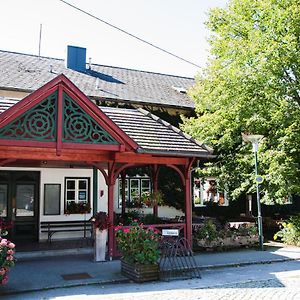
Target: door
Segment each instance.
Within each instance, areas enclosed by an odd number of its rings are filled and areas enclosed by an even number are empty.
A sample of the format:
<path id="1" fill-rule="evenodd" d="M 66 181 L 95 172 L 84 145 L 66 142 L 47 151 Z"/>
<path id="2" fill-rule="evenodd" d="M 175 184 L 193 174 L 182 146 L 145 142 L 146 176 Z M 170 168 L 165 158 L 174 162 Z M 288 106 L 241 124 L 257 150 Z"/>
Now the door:
<path id="1" fill-rule="evenodd" d="M 38 239 L 38 225 L 39 217 L 38 213 L 39 203 L 39 172 L 13 171 L 0 171 L 0 212 L 1 216 L 12 222 L 12 227 L 9 231 L 9 237 L 14 241 L 18 241 L 22 240 L 31 241 Z"/>

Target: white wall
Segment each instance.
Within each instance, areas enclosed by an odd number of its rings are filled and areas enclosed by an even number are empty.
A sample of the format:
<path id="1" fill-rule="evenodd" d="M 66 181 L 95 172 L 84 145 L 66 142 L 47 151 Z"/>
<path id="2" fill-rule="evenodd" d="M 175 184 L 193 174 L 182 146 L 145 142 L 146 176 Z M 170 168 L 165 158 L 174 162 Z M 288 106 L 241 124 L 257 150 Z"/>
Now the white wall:
<path id="1" fill-rule="evenodd" d="M 51 221 L 65 221 L 84 220 L 88 220 L 92 217 L 92 212 L 88 214 L 77 214 L 65 215 L 64 212 L 65 186 L 65 177 L 86 177 L 90 178 L 90 201 L 93 212 L 93 169 L 79 169 L 71 168 L 73 169 L 53 168 L 0 168 L 0 170 L 23 171 L 40 171 L 40 189 L 39 194 L 40 198 L 39 211 L 40 222 Z M 61 193 L 60 197 L 61 201 L 60 206 L 60 215 L 44 215 L 44 184 L 61 184 Z M 99 210 L 107 211 L 107 187 L 103 175 L 98 170 L 98 201 L 97 205 Z M 81 237 L 84 234 L 80 232 L 71 232 L 69 233 L 55 233 L 53 236 L 53 240 L 63 238 Z M 39 237 L 41 241 L 47 238 L 47 233 L 40 233 Z M 101 191 L 103 191 L 103 196 L 101 196 Z"/>

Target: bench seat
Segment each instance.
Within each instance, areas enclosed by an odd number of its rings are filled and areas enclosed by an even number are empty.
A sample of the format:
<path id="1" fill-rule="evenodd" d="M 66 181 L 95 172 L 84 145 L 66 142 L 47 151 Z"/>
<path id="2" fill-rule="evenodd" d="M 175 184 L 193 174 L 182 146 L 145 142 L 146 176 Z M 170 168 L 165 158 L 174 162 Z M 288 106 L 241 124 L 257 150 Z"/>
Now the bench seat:
<path id="1" fill-rule="evenodd" d="M 93 235 L 93 229 L 92 225 L 90 221 L 44 221 L 46 222 L 41 222 L 40 226 L 41 230 L 41 233 L 47 233 L 48 237 L 47 240 L 50 244 L 52 240 L 52 236 L 56 233 L 63 232 L 83 232 L 83 238 L 92 237 Z"/>

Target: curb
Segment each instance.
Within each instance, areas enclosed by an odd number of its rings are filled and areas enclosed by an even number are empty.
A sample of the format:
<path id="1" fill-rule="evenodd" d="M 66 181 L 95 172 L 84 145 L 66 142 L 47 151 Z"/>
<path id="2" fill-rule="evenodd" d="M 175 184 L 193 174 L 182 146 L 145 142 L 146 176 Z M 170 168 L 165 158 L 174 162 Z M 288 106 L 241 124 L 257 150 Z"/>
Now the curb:
<path id="1" fill-rule="evenodd" d="M 1 291 L 1 295 L 5 296 L 14 295 L 33 292 L 44 291 L 55 289 L 69 288 L 83 286 L 95 285 L 97 284 L 102 285 L 115 284 L 128 283 L 133 282 L 129 279 L 124 277 L 124 278 L 113 279 L 109 280 L 100 280 L 95 279 L 88 282 L 80 282 L 72 283 L 61 285 L 57 285 L 40 288 L 36 288 L 25 290 L 15 290 Z M 249 265 L 268 264 L 300 260 L 300 258 L 279 258 L 281 259 L 264 260 L 252 261 L 236 263 L 220 264 L 208 265 L 197 267 L 200 271 L 217 269 L 235 267 L 247 266 Z"/>

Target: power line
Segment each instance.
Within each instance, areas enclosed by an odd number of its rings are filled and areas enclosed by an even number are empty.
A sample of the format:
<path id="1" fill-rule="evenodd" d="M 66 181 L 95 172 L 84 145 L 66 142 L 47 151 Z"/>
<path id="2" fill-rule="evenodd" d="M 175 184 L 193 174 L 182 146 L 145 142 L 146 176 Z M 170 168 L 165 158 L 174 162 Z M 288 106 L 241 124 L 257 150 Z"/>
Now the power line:
<path id="1" fill-rule="evenodd" d="M 118 27 L 84 10 L 64 0 L 58 0 L 61 2 L 85 14 L 109 26 L 117 30 L 122 32 L 127 35 L 131 36 L 131 37 L 136 39 L 148 45 L 157 49 L 174 57 L 187 63 L 200 68 L 200 66 L 188 60 L 173 53 L 166 50 L 147 41 Z"/>

